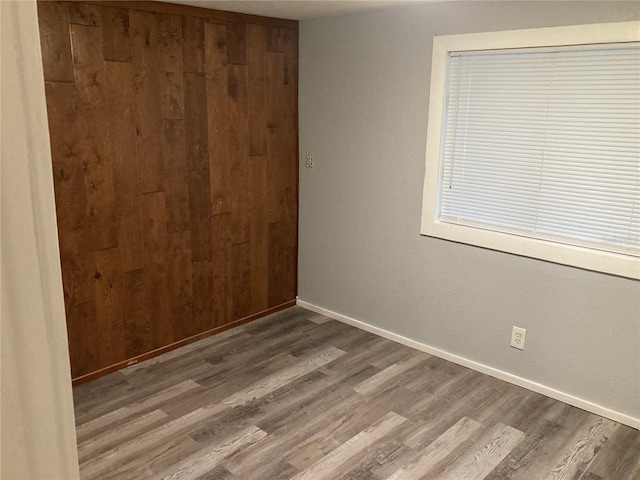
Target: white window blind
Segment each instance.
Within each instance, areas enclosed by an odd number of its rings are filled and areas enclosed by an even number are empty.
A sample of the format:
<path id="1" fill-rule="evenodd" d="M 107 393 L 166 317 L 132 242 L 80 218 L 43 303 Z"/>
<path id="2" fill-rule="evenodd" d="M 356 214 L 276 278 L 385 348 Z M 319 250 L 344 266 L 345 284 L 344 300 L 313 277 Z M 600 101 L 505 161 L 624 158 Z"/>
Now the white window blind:
<path id="1" fill-rule="evenodd" d="M 446 84 L 440 169 L 438 221 L 636 256 L 640 256 L 640 45 L 636 43 L 590 46 L 449 53 Z"/>

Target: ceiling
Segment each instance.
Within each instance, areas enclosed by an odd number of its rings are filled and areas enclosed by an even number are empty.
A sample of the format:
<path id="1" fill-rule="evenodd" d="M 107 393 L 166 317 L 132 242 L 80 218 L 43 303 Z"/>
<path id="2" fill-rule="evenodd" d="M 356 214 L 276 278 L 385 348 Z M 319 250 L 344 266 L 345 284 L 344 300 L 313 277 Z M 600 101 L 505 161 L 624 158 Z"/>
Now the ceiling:
<path id="1" fill-rule="evenodd" d="M 319 17 L 340 15 L 357 12 L 367 11 L 419 2 L 434 1 L 443 1 L 441 0 L 161 0 L 173 3 L 177 3 L 194 6 L 270 17 L 300 20 Z"/>

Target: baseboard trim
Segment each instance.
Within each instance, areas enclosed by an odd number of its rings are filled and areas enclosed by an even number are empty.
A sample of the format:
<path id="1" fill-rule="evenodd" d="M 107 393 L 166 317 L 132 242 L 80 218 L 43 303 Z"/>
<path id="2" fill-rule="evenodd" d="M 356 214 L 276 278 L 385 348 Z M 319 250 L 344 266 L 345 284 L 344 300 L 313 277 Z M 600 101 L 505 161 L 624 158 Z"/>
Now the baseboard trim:
<path id="1" fill-rule="evenodd" d="M 217 334 L 279 311 L 297 305 L 294 299 L 284 303 L 241 319 L 232 322 L 206 331 L 159 348 L 125 360 L 93 372 L 72 379 L 72 386 L 76 386 L 101 377 L 108 374 L 168 352 L 210 336 Z"/>
<path id="2" fill-rule="evenodd" d="M 604 417 L 640 430 L 640 418 L 635 418 L 630 416 L 547 386 L 460 356 L 425 344 L 356 319 L 324 308 L 297 298 L 296 304 L 301 307 L 329 317 L 336 320 L 407 346 L 496 378 L 516 385 Z"/>

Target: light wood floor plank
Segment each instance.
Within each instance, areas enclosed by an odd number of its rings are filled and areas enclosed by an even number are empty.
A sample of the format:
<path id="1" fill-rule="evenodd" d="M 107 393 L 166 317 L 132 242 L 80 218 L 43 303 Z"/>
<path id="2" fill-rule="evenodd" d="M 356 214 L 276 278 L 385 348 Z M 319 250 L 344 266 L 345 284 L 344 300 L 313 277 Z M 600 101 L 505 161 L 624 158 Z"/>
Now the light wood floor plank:
<path id="1" fill-rule="evenodd" d="M 395 428 L 407 420 L 391 411 L 377 422 L 348 440 L 321 459 L 310 467 L 294 477 L 294 480 L 320 480 L 328 478 L 335 478 L 333 472 L 352 457 L 388 434 Z"/>
<path id="2" fill-rule="evenodd" d="M 279 447 L 281 439 L 274 435 L 269 435 L 261 441 L 250 445 L 226 459 L 223 463 L 224 468 L 239 478 L 243 478 L 253 469 L 252 465 L 260 464 L 264 465 L 263 459 L 274 458 L 273 451 Z"/>
<path id="3" fill-rule="evenodd" d="M 159 477 L 165 480 L 175 480 L 191 478 L 196 478 L 215 468 L 219 464 L 230 455 L 237 450 L 257 442 L 267 436 L 266 432 L 262 431 L 257 427 L 251 426 L 221 444 L 210 446 L 202 451 L 196 453 L 162 473 Z"/>
<path id="4" fill-rule="evenodd" d="M 462 444 L 482 429 L 482 424 L 468 418 L 464 417 L 450 428 L 442 435 L 421 452 L 420 456 L 417 460 L 393 474 L 386 480 L 408 480 L 419 479 L 426 475 L 431 469 L 447 457 L 455 450 L 459 448 Z M 406 445 L 416 442 L 405 442 Z"/>
<path id="5" fill-rule="evenodd" d="M 106 452 L 81 464 L 83 475 L 87 478 L 99 477 L 102 472 L 109 469 L 110 465 L 116 458 L 122 461 L 127 459 L 134 458 L 153 446 L 168 440 L 173 435 L 177 433 L 191 428 L 199 423 L 209 419 L 213 416 L 222 412 L 228 407 L 222 403 L 215 403 L 207 407 L 202 407 L 172 421 L 158 427 L 142 435 L 117 446 Z"/>
<path id="6" fill-rule="evenodd" d="M 102 450 L 107 450 L 122 442 L 147 427 L 168 417 L 162 410 L 154 410 L 150 412 L 135 418 L 123 424 L 103 432 L 93 437 L 78 445 L 78 451 L 79 459 L 81 463 L 94 456 Z"/>
<path id="7" fill-rule="evenodd" d="M 142 479 L 157 480 L 160 472 L 190 456 L 201 449 L 200 445 L 189 437 L 185 435 L 166 439 L 166 441 L 157 444 L 151 447 L 142 455 L 125 460 L 120 462 L 116 459 L 110 464 L 108 469 L 103 470 L 97 477 L 100 480 L 135 480 Z M 81 468 L 81 478 L 89 478 L 84 475 Z"/>
<path id="8" fill-rule="evenodd" d="M 640 478 L 640 436 L 637 430 L 624 425 L 618 425 L 614 433 L 598 452 L 596 457 L 589 467 L 589 471 L 599 476 L 604 477 L 608 476 L 612 478 Z"/>
<path id="9" fill-rule="evenodd" d="M 115 422 L 154 408 L 174 398 L 199 387 L 199 384 L 190 379 L 187 379 L 147 398 L 142 401 L 134 403 L 130 405 L 126 405 L 78 426 L 75 431 L 79 439 L 87 436 L 98 430 Z"/>
<path id="10" fill-rule="evenodd" d="M 393 379 L 423 362 L 430 357 L 424 353 L 424 356 L 416 355 L 408 359 L 394 364 L 386 368 L 377 374 L 354 387 L 354 390 L 362 395 L 366 395 L 374 392 L 389 380 Z"/>
<path id="11" fill-rule="evenodd" d="M 248 387 L 237 392 L 224 400 L 224 403 L 232 407 L 243 405 L 258 398 L 262 397 L 276 390 L 284 385 L 325 365 L 347 353 L 334 347 L 330 347 L 324 350 L 300 363 L 268 377 Z"/>
<path id="12" fill-rule="evenodd" d="M 306 317 L 308 320 L 317 324 L 322 324 L 332 320 L 332 319 L 324 315 L 317 313 L 311 313 L 306 315 Z"/>
<path id="13" fill-rule="evenodd" d="M 596 417 L 594 422 L 588 426 L 588 429 L 580 431 L 572 438 L 570 442 L 574 446 L 562 456 L 557 464 L 551 471 L 547 478 L 550 480 L 562 480 L 575 478 L 578 471 L 583 467 L 585 472 L 600 448 L 613 433 L 618 425 L 614 422 L 600 417 Z"/>
<path id="14" fill-rule="evenodd" d="M 502 424 L 498 424 L 479 439 L 474 445 L 469 448 L 465 454 L 436 478 L 445 479 L 468 480 L 481 480 L 495 468 L 502 460 L 522 439 L 524 435 L 524 433 Z"/>

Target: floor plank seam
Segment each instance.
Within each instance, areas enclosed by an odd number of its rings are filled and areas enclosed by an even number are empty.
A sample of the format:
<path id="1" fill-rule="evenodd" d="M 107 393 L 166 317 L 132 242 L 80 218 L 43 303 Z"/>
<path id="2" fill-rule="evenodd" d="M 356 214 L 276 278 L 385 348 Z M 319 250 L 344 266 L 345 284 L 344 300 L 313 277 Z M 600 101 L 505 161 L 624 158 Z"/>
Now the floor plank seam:
<path id="1" fill-rule="evenodd" d="M 118 372 L 79 387 L 75 391 L 81 479 L 177 479 L 263 480 L 273 478 L 293 480 L 406 480 L 426 478 L 491 480 L 545 478 L 595 480 L 636 480 L 640 471 L 640 459 L 630 453 L 640 448 L 640 432 L 582 410 L 339 323 L 318 317 L 306 318 L 310 313 L 297 306 L 244 326 L 242 330 L 163 357 L 157 357 L 126 372 Z"/>

